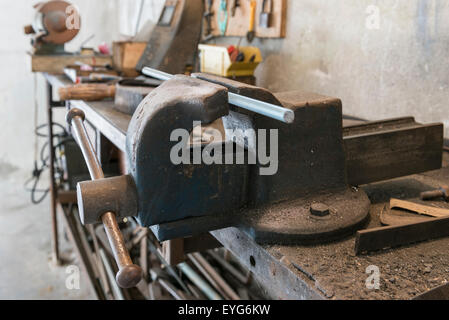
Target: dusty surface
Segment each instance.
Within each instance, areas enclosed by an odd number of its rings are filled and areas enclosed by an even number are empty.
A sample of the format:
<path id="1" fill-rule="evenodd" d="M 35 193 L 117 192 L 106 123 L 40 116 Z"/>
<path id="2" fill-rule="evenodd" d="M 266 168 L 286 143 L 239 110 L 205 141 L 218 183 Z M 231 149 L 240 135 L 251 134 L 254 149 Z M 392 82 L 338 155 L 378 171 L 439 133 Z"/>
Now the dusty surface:
<path id="1" fill-rule="evenodd" d="M 325 245 L 305 247 L 274 246 L 266 248 L 274 255 L 286 257 L 291 263 L 290 269 L 294 269 L 301 278 L 328 298 L 333 299 L 410 299 L 433 288 L 449 282 L 449 238 L 445 238 L 369 254 L 357 257 L 354 253 L 355 238 L 351 237 L 342 241 Z M 417 197 L 421 191 L 430 190 L 449 180 L 449 167 L 440 170 L 423 174 L 375 184 L 363 187 L 368 194 L 373 204 L 371 210 L 371 220 L 366 228 L 380 226 L 379 216 L 381 208 L 392 197 L 403 199 L 409 199 Z M 366 272 L 369 266 L 378 266 L 380 273 L 380 290 L 367 290 L 366 281 L 369 276 Z"/>

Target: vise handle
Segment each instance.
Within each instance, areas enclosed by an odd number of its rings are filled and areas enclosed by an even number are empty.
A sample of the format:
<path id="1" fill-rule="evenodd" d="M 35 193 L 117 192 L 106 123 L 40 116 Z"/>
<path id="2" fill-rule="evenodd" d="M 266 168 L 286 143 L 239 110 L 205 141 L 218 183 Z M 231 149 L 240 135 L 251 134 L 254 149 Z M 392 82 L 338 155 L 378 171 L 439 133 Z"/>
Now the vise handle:
<path id="1" fill-rule="evenodd" d="M 133 263 L 131 259 L 117 222 L 116 214 L 112 212 L 106 212 L 100 217 L 103 224 L 117 264 L 120 269 L 116 276 L 117 283 L 123 288 L 129 288 L 134 287 L 142 280 L 142 269 Z M 97 180 L 104 179 L 104 174 L 100 164 L 89 139 L 84 125 L 85 115 L 82 110 L 74 108 L 69 111 L 67 115 L 67 122 L 73 127 L 73 133 L 77 140 L 87 165 L 92 180 Z"/>

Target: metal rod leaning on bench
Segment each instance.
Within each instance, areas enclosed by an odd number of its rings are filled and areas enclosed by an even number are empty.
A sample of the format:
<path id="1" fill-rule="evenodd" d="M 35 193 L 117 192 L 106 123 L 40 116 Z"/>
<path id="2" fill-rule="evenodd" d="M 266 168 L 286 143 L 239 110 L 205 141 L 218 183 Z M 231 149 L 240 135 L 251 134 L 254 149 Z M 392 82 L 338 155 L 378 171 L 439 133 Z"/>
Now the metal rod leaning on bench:
<path id="1" fill-rule="evenodd" d="M 116 276 L 117 283 L 123 288 L 130 288 L 135 286 L 142 280 L 142 269 L 133 263 L 131 259 L 122 234 L 117 223 L 116 214 L 112 212 L 105 212 L 101 217 L 104 227 L 116 261 L 119 268 L 119 271 Z M 92 180 L 104 179 L 104 174 L 93 148 L 90 142 L 83 122 L 85 118 L 84 111 L 77 109 L 71 109 L 67 115 L 67 122 L 72 126 L 74 135 L 79 144 L 91 176 Z"/>
<path id="2" fill-rule="evenodd" d="M 290 124 L 294 122 L 295 116 L 294 112 L 292 110 L 258 100 L 250 98 L 240 95 L 228 92 L 228 97 L 229 103 L 236 106 L 265 116 L 282 122 Z M 160 80 L 165 81 L 169 80 L 174 77 L 173 75 L 154 69 L 148 67 L 144 67 L 142 71 L 144 75 L 155 78 Z"/>

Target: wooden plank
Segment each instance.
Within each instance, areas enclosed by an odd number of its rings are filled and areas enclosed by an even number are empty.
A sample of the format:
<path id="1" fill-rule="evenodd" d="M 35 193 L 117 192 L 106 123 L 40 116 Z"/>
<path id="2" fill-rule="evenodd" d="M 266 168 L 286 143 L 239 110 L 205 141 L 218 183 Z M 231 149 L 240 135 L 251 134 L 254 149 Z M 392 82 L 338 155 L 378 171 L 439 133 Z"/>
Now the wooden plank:
<path id="1" fill-rule="evenodd" d="M 428 206 L 412 202 L 396 199 L 390 199 L 390 209 L 396 208 L 403 209 L 414 212 L 421 215 L 425 215 L 437 218 L 449 217 L 449 209 Z"/>
<path id="2" fill-rule="evenodd" d="M 271 21 L 271 28 L 262 28 L 259 26 L 260 14 L 262 10 L 262 5 L 263 1 L 259 0 L 257 2 L 255 26 L 256 37 L 263 38 L 284 38 L 286 35 L 286 24 L 287 4 L 287 0 L 272 0 L 273 6 Z M 249 28 L 250 12 L 250 1 L 244 0 L 240 0 L 240 5 L 237 9 L 234 18 L 231 13 L 232 7 L 232 1 L 227 1 L 228 5 L 228 21 L 225 36 L 229 36 L 246 37 Z M 218 20 L 220 9 L 220 0 L 213 1 L 213 9 L 214 15 L 212 18 L 211 22 L 213 30 L 212 34 L 216 36 L 222 36 L 218 26 Z"/>
<path id="3" fill-rule="evenodd" d="M 398 226 L 381 227 L 357 232 L 355 244 L 355 253 L 358 255 L 362 253 L 380 250 L 388 248 L 392 248 L 413 243 L 449 236 L 449 217 L 434 219 L 428 221 Z"/>
<path id="4" fill-rule="evenodd" d="M 344 129 L 344 139 L 347 161 L 348 180 L 351 185 L 360 185 L 433 170 L 440 169 L 442 165 L 443 131 L 443 124 L 422 125 L 405 119 L 395 121 L 386 121 L 384 126 L 379 122 L 349 127 Z"/>
<path id="5" fill-rule="evenodd" d="M 43 72 L 55 74 L 64 74 L 64 68 L 70 65 L 73 65 L 77 62 L 81 62 L 86 64 L 95 65 L 112 65 L 112 57 L 104 55 L 94 55 L 96 56 L 88 55 L 31 55 L 32 63 L 32 72 Z"/>

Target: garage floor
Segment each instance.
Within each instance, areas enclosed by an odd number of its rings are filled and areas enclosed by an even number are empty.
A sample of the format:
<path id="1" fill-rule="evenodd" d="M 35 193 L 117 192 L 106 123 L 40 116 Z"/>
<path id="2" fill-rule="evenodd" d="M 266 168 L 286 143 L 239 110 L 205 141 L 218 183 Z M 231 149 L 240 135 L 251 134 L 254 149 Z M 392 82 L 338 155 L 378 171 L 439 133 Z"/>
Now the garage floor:
<path id="1" fill-rule="evenodd" d="M 75 255 L 70 249 L 69 243 L 65 240 L 63 235 L 60 236 L 61 254 L 66 262 L 63 266 L 54 266 L 50 261 L 51 235 L 51 223 L 49 210 L 50 206 L 48 196 L 42 204 L 36 206 L 31 203 L 29 193 L 24 190 L 24 182 L 27 177 L 27 173 L 16 172 L 12 173 L 7 170 L 0 169 L 0 299 L 58 299 L 93 299 L 85 279 L 81 275 L 80 282 L 80 289 L 69 290 L 66 286 L 66 280 L 71 274 L 67 267 L 71 265 L 76 265 Z"/>

